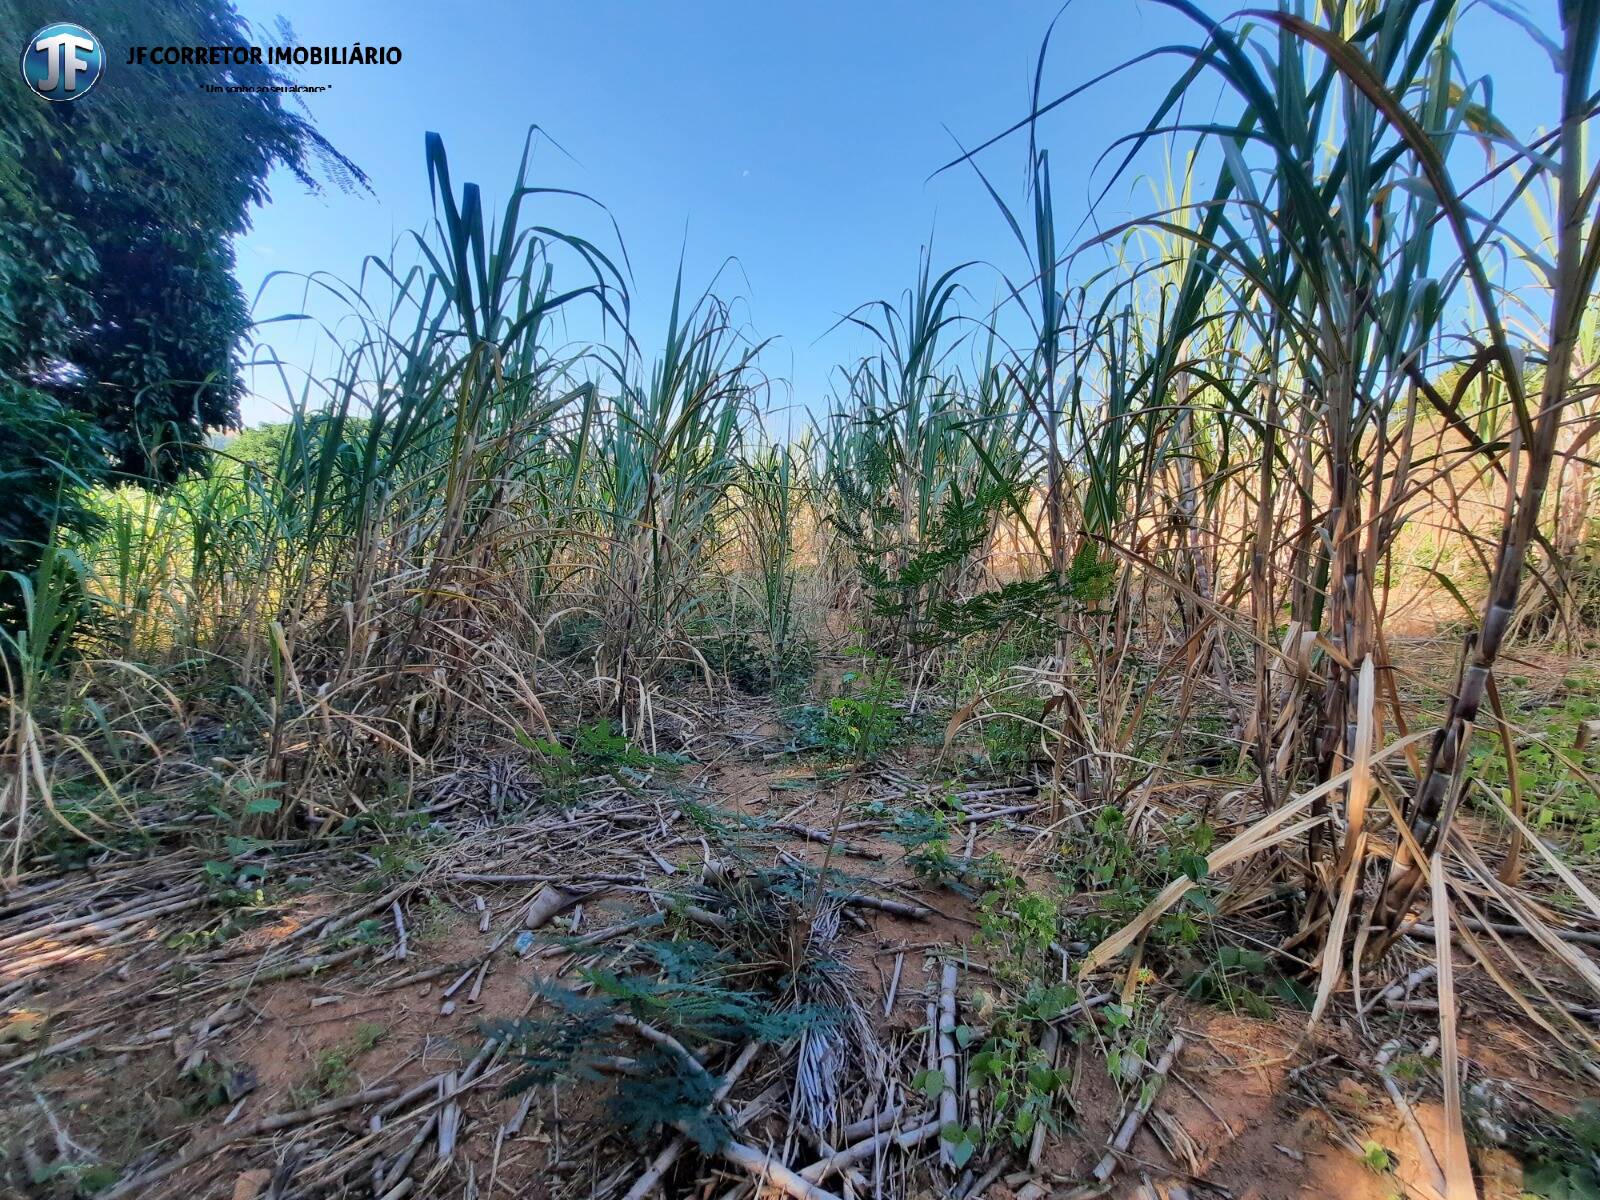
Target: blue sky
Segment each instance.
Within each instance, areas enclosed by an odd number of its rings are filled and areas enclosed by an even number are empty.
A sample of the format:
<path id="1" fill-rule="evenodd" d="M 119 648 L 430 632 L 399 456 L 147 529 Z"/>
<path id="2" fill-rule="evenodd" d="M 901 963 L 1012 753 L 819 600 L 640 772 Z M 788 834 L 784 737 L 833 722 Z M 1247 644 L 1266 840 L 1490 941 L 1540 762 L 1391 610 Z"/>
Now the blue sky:
<path id="1" fill-rule="evenodd" d="M 687 286 L 699 292 L 721 268 L 720 293 L 744 297 L 743 314 L 755 334 L 778 338 L 765 360 L 769 373 L 792 381 L 797 404 L 816 404 L 826 390 L 832 363 L 851 359 L 864 343 L 848 330 L 828 332 L 842 314 L 866 300 L 895 297 L 913 281 L 919 250 L 932 235 L 937 264 L 977 259 L 1016 269 L 1019 254 L 994 205 L 970 170 L 927 178 L 963 142 L 979 142 L 1026 114 L 1034 56 L 1059 3 L 872 0 L 621 2 L 614 0 L 502 0 L 457 7 L 412 0 L 239 0 L 246 19 L 268 25 L 281 14 L 305 45 L 394 44 L 405 54 L 399 66 L 303 68 L 302 82 L 334 85 L 306 102 L 321 131 L 370 175 L 374 194 L 307 193 L 287 175 L 273 180 L 273 199 L 238 246 L 238 276 L 251 297 L 268 273 L 321 270 L 354 279 L 362 258 L 430 219 L 423 132 L 443 134 L 455 179 L 480 182 L 493 208 L 509 187 L 526 130 L 537 123 L 563 146 L 538 152 L 532 183 L 584 190 L 605 204 L 620 228 L 633 269 L 636 335 L 647 350 L 659 340 L 681 251 Z M 1178 68 L 1169 58 L 1124 74 L 1052 113 L 1043 129 L 1056 172 L 1056 211 L 1071 227 L 1088 207 L 1095 161 L 1112 139 L 1141 125 Z M 1045 95 L 1055 95 L 1122 60 L 1163 43 L 1194 39 L 1194 30 L 1168 8 L 1137 0 L 1077 0 L 1062 15 L 1047 63 Z M 1467 22 L 1463 43 L 1469 71 L 1495 75 L 1497 108 L 1524 133 L 1555 105 L 1550 66 L 1522 33 L 1482 7 Z M 1010 201 L 1022 196 L 1022 147 L 1015 141 L 986 155 L 985 168 Z M 1149 183 L 1132 177 L 1110 195 L 1100 214 L 1105 221 L 1153 207 Z M 556 201 L 540 214 L 559 227 L 603 238 L 610 228 L 591 211 Z M 267 337 L 287 360 L 305 365 L 316 357 L 309 334 L 278 324 Z M 279 281 L 260 300 L 258 318 L 298 309 L 301 293 Z M 986 307 L 998 293 L 993 271 L 970 273 L 974 307 Z M 272 418 L 273 400 L 253 395 L 244 406 L 247 424 Z M 1554 26 L 1554 0 L 1530 6 L 1541 26 Z"/>

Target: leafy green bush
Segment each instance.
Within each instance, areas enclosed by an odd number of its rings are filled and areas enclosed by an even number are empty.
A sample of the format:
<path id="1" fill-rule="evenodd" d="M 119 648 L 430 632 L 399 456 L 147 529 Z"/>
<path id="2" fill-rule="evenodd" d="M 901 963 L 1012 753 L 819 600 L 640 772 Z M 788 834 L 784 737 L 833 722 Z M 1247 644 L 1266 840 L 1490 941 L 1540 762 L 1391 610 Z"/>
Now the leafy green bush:
<path id="1" fill-rule="evenodd" d="M 903 686 L 890 664 L 867 652 L 862 670 L 848 670 L 842 675 L 839 694 L 818 705 L 803 705 L 787 714 L 801 748 L 823 750 L 837 757 L 851 756 L 869 762 L 895 741 L 901 731 L 902 717 L 898 705 L 904 694 Z"/>
<path id="2" fill-rule="evenodd" d="M 1530 1194 L 1550 1200 L 1600 1200 L 1600 1105 L 1587 1100 L 1571 1115 L 1554 1128 L 1536 1136 L 1524 1159 L 1523 1187 Z"/>
<path id="3" fill-rule="evenodd" d="M 725 678 L 740 691 L 753 695 L 793 693 L 809 679 L 815 660 L 815 647 L 810 641 L 794 640 L 780 652 L 767 651 L 742 631 L 720 634 L 701 641 L 698 647 L 713 671 Z"/>
<path id="4" fill-rule="evenodd" d="M 1057 860 L 1057 873 L 1068 891 L 1097 893 L 1097 912 L 1078 919 L 1076 932 L 1085 940 L 1096 941 L 1142 910 L 1167 883 L 1184 876 L 1202 883 L 1208 872 L 1207 856 L 1214 842 L 1215 830 L 1208 824 L 1181 816 L 1165 828 L 1166 841 L 1138 842 L 1128 835 L 1122 810 L 1109 806 L 1099 811 L 1087 830 L 1066 840 Z M 1158 944 L 1174 941 L 1188 945 L 1200 937 L 1193 913 L 1209 914 L 1214 909 L 1204 887 L 1194 887 L 1152 927 L 1151 939 Z"/>

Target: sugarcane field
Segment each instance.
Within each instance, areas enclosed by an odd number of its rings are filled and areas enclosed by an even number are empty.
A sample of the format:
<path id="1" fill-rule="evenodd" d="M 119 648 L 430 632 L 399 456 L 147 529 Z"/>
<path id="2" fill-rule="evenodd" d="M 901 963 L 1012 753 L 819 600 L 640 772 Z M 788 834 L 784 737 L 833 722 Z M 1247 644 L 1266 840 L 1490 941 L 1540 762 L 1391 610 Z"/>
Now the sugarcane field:
<path id="1" fill-rule="evenodd" d="M 773 4 L 217 0 L 1 1 L 0 185 L 0 1199 L 169 1200 L 1600 1200 L 1600 0 L 1110 0 Z"/>

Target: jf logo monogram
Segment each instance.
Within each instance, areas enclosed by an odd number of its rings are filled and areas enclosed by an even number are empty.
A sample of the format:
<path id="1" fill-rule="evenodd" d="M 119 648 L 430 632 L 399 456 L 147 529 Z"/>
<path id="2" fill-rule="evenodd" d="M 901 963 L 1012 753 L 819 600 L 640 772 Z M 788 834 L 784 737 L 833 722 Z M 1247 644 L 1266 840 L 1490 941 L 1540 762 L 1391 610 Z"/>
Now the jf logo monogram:
<path id="1" fill-rule="evenodd" d="M 60 102 L 75 100 L 85 95 L 104 74 L 106 57 L 103 45 L 89 30 L 77 24 L 58 22 L 43 27 L 31 36 L 24 45 L 21 64 L 23 77 L 29 88 L 45 100 Z"/>

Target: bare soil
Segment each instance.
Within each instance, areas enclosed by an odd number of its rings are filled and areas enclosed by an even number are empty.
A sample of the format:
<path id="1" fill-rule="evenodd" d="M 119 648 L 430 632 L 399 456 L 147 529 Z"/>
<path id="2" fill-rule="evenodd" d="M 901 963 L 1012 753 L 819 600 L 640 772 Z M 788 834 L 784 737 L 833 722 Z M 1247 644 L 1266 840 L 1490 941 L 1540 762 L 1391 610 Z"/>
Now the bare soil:
<path id="1" fill-rule="evenodd" d="M 188 847 L 108 856 L 68 870 L 29 872 L 0 905 L 0 1195 L 221 1196 L 621 1196 L 672 1136 L 659 1130 L 643 1143 L 610 1130 L 592 1086 L 579 1082 L 504 1096 L 517 1064 L 485 1042 L 484 1023 L 533 1011 L 539 983 L 572 982 L 579 959 L 554 936 L 590 934 L 662 908 L 665 894 L 725 851 L 684 799 L 746 818 L 755 838 L 741 850 L 769 862 L 829 863 L 867 897 L 922 906 L 916 917 L 851 903 L 835 953 L 900 1078 L 921 1066 L 943 957 L 960 958 L 963 1014 L 1004 986 L 976 897 L 920 882 L 882 826 L 860 823 L 863 802 L 913 795 L 950 778 L 933 745 L 918 745 L 864 769 L 787 751 L 788 729 L 761 701 L 696 710 L 687 766 L 674 776 L 607 775 L 552 797 L 533 778 L 514 774 L 492 803 L 469 767 L 432 831 L 382 834 L 357 847 L 271 848 L 260 897 L 229 895 L 206 881 L 203 855 Z M 1183 995 L 1181 967 L 1164 962 L 1129 981 L 1124 967 L 1100 981 L 1155 1022 L 1148 1059 L 1175 1033 L 1185 1045 L 1107 1185 L 1091 1174 L 1142 1089 L 1112 1080 L 1094 1023 L 1062 1052 L 1072 1080 L 1058 1106 L 1062 1122 L 1032 1169 L 1025 1154 L 985 1149 L 965 1172 L 938 1168 L 936 1141 L 907 1150 L 876 1174 L 881 1195 L 1054 1195 L 1372 1198 L 1432 1194 L 1415 1138 L 1386 1092 L 1371 1049 L 1391 1040 L 1423 1050 L 1436 1022 L 1424 1004 L 1358 1014 L 1347 1004 L 1311 1034 L 1303 1011 L 1279 1004 L 1265 1020 Z M 1464 959 L 1462 1053 L 1472 1077 L 1552 1112 L 1567 1112 L 1585 1091 Z M 772 1190 L 739 1167 L 689 1151 L 657 1194 L 709 1196 Z M 972 853 L 1032 864 L 1042 835 L 1035 813 L 974 822 Z M 741 1136 L 798 1170 L 817 1148 L 795 1138 L 786 1099 Z M 1520 1164 L 1487 1141 L 1473 1149 L 1482 1196 L 1519 1196 Z M 517 948 L 527 904 L 549 885 L 583 897 Z M 1433 1071 L 1400 1084 L 1424 1133 L 1437 1135 L 1443 1118 Z M 1372 996 L 1426 960 L 1403 947 L 1366 986 Z M 759 1058 L 753 1072 L 782 1084 L 793 1073 L 783 1047 Z M 245 928 L 221 939 L 198 938 L 232 907 Z M 842 1095 L 885 1097 L 884 1081 L 849 1081 Z M 971 803 L 972 810 L 1029 802 L 1027 794 Z M 818 836 L 840 817 L 847 827 L 831 849 Z M 192 907 L 141 915 L 192 894 Z M 396 904 L 407 934 L 399 955 Z M 441 1148 L 441 1118 L 455 1133 Z"/>

